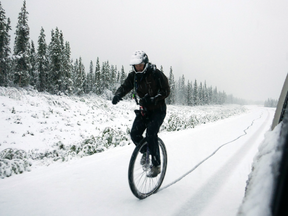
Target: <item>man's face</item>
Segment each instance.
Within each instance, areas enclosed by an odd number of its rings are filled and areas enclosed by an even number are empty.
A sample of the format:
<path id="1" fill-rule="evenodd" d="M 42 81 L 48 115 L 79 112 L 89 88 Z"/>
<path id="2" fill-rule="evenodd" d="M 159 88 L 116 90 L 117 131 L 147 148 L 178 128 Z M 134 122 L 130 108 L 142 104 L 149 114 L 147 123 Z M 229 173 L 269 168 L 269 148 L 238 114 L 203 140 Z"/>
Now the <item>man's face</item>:
<path id="1" fill-rule="evenodd" d="M 144 68 L 145 64 L 141 63 L 141 64 L 134 65 L 137 72 L 140 72 L 144 70 Z"/>

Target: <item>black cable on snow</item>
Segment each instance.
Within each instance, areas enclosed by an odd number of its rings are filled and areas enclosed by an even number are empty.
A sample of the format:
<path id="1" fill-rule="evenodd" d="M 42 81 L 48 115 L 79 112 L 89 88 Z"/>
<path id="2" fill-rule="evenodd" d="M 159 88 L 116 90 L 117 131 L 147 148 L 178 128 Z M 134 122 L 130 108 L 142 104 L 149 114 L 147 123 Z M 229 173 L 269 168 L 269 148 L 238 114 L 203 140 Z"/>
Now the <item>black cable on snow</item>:
<path id="1" fill-rule="evenodd" d="M 164 190 L 165 189 L 175 184 L 181 180 L 192 172 L 196 169 L 202 164 L 214 155 L 223 147 L 226 145 L 230 144 L 234 142 L 244 136 L 247 135 L 247 132 L 246 132 L 249 128 L 253 126 L 254 122 L 259 119 L 262 118 L 263 112 L 262 112 L 260 116 L 260 117 L 257 118 L 251 121 L 253 122 L 243 131 L 245 133 L 228 142 L 223 144 L 216 149 L 213 153 L 200 162 L 194 167 L 186 173 L 174 181 L 164 187 L 160 188 L 158 191 Z"/>

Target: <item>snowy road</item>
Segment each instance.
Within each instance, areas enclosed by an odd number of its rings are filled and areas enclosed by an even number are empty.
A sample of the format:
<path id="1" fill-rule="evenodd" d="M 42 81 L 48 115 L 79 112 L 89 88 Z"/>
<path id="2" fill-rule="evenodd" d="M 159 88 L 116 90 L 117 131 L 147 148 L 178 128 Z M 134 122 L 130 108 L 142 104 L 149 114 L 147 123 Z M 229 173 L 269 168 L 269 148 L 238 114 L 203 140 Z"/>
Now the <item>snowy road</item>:
<path id="1" fill-rule="evenodd" d="M 259 145 L 264 138 L 264 133 L 270 129 L 275 109 L 269 109 L 261 107 L 253 107 L 250 111 L 244 114 L 179 132 L 159 133 L 166 145 L 168 154 L 168 167 L 166 176 L 159 192 L 144 200 L 137 200 L 130 191 L 128 183 L 128 166 L 133 146 L 120 147 L 79 160 L 74 160 L 69 162 L 53 164 L 48 167 L 39 167 L 31 172 L 0 180 L 0 215 L 38 215 L 46 216 L 80 215 L 85 216 L 94 215 L 159 215 L 228 216 L 236 215 L 238 208 L 242 201 L 247 179 L 251 169 L 252 160 L 256 153 Z"/>

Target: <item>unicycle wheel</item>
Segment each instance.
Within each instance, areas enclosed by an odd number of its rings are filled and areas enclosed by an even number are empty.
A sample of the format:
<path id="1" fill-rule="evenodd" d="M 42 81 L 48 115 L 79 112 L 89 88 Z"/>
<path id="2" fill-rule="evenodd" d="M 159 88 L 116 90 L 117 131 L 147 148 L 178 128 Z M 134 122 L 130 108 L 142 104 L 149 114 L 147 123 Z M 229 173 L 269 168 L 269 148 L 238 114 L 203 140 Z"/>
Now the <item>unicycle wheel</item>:
<path id="1" fill-rule="evenodd" d="M 167 163 L 167 154 L 165 146 L 162 140 L 159 137 L 158 140 L 159 150 L 161 162 L 161 172 L 155 177 L 147 177 L 147 173 L 148 173 L 151 166 L 152 166 L 151 155 L 147 155 L 144 165 L 141 161 L 143 149 L 147 147 L 147 142 L 144 138 L 139 145 L 137 145 L 132 154 L 130 161 L 128 172 L 129 185 L 132 192 L 138 199 L 143 199 L 157 192 L 161 185 L 164 179 L 166 173 Z"/>

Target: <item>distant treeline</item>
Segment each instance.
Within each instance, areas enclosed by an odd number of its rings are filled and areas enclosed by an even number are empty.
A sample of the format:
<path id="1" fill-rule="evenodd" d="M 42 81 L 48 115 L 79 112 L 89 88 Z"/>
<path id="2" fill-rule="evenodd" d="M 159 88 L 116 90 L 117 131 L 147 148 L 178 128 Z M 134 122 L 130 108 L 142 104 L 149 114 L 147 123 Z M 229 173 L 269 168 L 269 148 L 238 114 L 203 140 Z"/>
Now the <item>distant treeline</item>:
<path id="1" fill-rule="evenodd" d="M 267 107 L 277 107 L 278 101 L 279 100 L 270 99 L 270 98 L 264 102 L 264 106 Z"/>
<path id="2" fill-rule="evenodd" d="M 65 41 L 62 31 L 57 28 L 51 31 L 51 41 L 47 45 L 45 32 L 42 26 L 38 40 L 38 44 L 37 49 L 32 39 L 30 42 L 28 20 L 28 13 L 26 9 L 26 1 L 24 0 L 23 5 L 19 14 L 16 29 L 13 53 L 10 48 L 10 41 L 11 37 L 9 33 L 11 29 L 10 19 L 6 18 L 5 11 L 0 3 L 0 86 L 11 86 L 24 87 L 31 86 L 41 92 L 45 91 L 54 94 L 76 94 L 78 95 L 92 93 L 99 95 L 109 92 L 114 92 L 127 76 L 123 66 L 118 70 L 117 66 L 111 64 L 107 61 L 100 63 L 98 56 L 95 62 L 90 61 L 89 71 L 86 73 L 81 57 L 75 61 L 71 59 L 71 51 L 69 42 Z M 228 95 L 223 91 L 218 91 L 217 87 L 207 86 L 206 81 L 203 83 L 196 80 L 192 83 L 189 79 L 186 83 L 184 75 L 175 81 L 172 68 L 171 66 L 168 77 L 171 88 L 171 93 L 167 100 L 167 104 L 179 104 L 195 106 L 195 105 L 218 104 L 230 103 L 245 104 L 247 101 L 233 97 L 233 95 Z M 163 66 L 159 69 L 163 71 Z"/>

